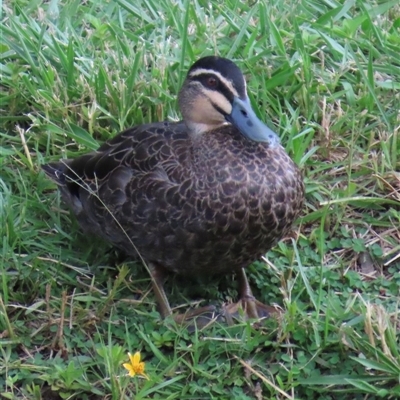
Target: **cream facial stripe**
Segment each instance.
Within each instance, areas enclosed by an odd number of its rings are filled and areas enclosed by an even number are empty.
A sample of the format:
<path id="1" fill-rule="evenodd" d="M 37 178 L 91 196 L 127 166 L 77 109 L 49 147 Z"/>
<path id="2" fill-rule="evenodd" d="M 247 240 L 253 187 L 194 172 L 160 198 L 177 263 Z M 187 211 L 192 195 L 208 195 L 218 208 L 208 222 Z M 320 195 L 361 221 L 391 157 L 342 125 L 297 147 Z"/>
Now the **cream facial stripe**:
<path id="1" fill-rule="evenodd" d="M 204 95 L 207 96 L 210 101 L 214 106 L 215 107 L 216 106 L 224 112 L 229 115 L 232 111 L 232 106 L 231 104 L 225 96 L 220 93 L 216 91 L 206 89 L 202 86 L 201 90 Z"/>
<path id="2" fill-rule="evenodd" d="M 205 74 L 212 74 L 218 77 L 219 80 L 224 83 L 227 88 L 235 95 L 233 96 L 239 97 L 237 90 L 234 87 L 231 81 L 225 78 L 222 74 L 217 71 L 210 69 L 206 69 L 200 68 L 202 69 L 197 69 L 191 72 L 189 76 L 193 77 Z"/>

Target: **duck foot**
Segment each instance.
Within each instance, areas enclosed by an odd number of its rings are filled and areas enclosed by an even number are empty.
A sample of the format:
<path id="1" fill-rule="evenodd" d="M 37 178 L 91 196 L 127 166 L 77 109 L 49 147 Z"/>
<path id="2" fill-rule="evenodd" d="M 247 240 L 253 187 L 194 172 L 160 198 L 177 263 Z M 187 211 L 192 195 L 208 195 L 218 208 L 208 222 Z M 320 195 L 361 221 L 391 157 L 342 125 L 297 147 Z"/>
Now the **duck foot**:
<path id="1" fill-rule="evenodd" d="M 215 322 L 223 320 L 221 313 L 218 313 L 217 308 L 212 305 L 201 307 L 195 309 L 189 310 L 187 312 L 180 314 L 173 314 L 173 319 L 177 324 L 186 326 L 190 333 L 197 329 L 203 329 L 209 326 Z"/>
<path id="2" fill-rule="evenodd" d="M 237 273 L 239 280 L 239 286 L 240 300 L 236 303 L 232 303 L 224 306 L 223 314 L 226 320 L 228 325 L 233 325 L 233 319 L 238 319 L 242 320 L 253 319 L 258 320 L 268 318 L 272 315 L 277 313 L 279 311 L 274 307 L 263 304 L 254 297 L 251 289 L 244 269 L 243 268 Z"/>
<path id="3" fill-rule="evenodd" d="M 216 306 L 210 305 L 193 309 L 181 314 L 173 314 L 164 289 L 164 283 L 166 275 L 165 269 L 154 263 L 148 263 L 153 290 L 156 296 L 160 313 L 163 320 L 171 316 L 178 325 L 186 325 L 189 330 L 202 329 L 210 325 L 216 321 L 221 322 L 225 320 L 228 325 L 234 325 L 233 319 L 251 319 L 258 320 L 268 318 L 271 314 L 275 314 L 279 311 L 274 307 L 265 305 L 257 300 L 253 295 L 243 268 L 238 271 L 237 275 L 239 279 L 239 288 L 240 298 L 239 302 L 230 304 L 223 307 L 222 312 L 217 312 Z"/>
<path id="4" fill-rule="evenodd" d="M 163 320 L 171 316 L 175 322 L 180 325 L 186 325 L 190 331 L 197 329 L 203 329 L 217 320 L 221 320 L 221 314 L 217 312 L 216 307 L 212 305 L 201 307 L 186 311 L 185 313 L 177 314 L 173 313 L 166 295 L 164 287 L 164 283 L 166 276 L 165 269 L 154 263 L 148 263 L 153 290 L 156 296 L 159 307 L 159 311 Z"/>

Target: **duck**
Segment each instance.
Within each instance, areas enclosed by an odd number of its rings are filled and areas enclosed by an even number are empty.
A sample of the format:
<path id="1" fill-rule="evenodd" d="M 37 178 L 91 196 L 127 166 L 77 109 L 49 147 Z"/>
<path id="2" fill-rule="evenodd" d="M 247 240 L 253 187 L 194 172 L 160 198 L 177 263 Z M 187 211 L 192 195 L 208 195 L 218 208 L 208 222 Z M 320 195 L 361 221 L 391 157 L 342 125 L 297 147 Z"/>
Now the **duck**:
<path id="1" fill-rule="evenodd" d="M 245 270 L 250 264 L 259 259 L 289 232 L 302 209 L 304 201 L 304 185 L 302 173 L 281 144 L 278 135 L 257 117 L 248 97 L 245 76 L 234 62 L 226 58 L 215 56 L 207 56 L 197 60 L 190 68 L 178 96 L 178 103 L 183 119 L 178 122 L 168 121 L 149 123 L 132 127 L 108 140 L 96 150 L 73 159 L 63 159 L 43 165 L 43 170 L 58 186 L 62 199 L 70 208 L 84 231 L 89 235 L 102 238 L 134 260 L 142 260 L 149 272 L 152 286 L 162 319 L 172 316 L 179 323 L 216 308 L 206 306 L 180 314 L 173 314 L 164 286 L 166 275 L 173 273 L 191 277 L 236 274 L 238 282 L 239 300 L 223 312 L 230 317 L 240 309 L 246 318 L 257 319 L 271 315 L 271 307 L 260 302 L 253 295 Z"/>

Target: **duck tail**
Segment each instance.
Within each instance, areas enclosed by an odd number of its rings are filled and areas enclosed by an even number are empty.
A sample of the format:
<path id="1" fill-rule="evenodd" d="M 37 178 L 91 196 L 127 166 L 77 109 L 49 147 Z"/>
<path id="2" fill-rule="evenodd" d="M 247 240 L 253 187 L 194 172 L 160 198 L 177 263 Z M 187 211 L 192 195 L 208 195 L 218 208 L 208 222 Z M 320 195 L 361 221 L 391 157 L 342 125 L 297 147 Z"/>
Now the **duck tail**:
<path id="1" fill-rule="evenodd" d="M 48 177 L 53 180 L 56 184 L 60 186 L 64 186 L 66 183 L 66 174 L 65 174 L 67 167 L 68 169 L 68 165 L 65 161 L 63 162 L 57 162 L 45 164 L 41 166 L 41 167 Z"/>

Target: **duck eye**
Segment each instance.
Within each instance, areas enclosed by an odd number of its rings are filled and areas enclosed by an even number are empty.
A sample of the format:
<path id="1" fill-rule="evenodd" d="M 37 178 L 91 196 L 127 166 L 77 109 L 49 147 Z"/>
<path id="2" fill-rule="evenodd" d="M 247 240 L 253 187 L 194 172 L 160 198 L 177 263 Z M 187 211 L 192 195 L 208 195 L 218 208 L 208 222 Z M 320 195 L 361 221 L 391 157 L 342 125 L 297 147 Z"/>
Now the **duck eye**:
<path id="1" fill-rule="evenodd" d="M 208 87 L 212 89 L 214 89 L 218 86 L 218 82 L 216 78 L 212 77 L 208 77 L 206 82 Z"/>

